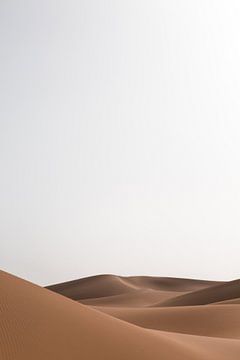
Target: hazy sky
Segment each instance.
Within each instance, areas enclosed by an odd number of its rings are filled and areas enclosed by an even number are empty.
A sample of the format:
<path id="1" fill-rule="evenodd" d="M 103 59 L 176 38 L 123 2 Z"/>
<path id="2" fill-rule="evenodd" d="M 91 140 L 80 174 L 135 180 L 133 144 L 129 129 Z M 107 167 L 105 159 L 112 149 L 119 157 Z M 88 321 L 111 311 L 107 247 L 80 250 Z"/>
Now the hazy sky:
<path id="1" fill-rule="evenodd" d="M 0 89 L 1 102 L 0 135 L 0 268 L 40 284 L 47 284 L 99 273 L 136 274 L 203 278 L 228 280 L 239 277 L 240 269 L 240 84 L 240 2 L 228 0 L 165 0 L 90 0 L 82 1 L 64 0 L 0 0 L 0 68 L 1 72 Z"/>

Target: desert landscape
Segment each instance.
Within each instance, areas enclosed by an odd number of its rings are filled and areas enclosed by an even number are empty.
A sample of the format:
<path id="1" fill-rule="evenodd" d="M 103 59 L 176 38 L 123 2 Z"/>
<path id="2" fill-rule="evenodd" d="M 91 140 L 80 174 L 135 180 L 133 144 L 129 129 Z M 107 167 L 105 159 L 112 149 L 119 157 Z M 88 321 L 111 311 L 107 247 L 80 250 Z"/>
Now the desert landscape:
<path id="1" fill-rule="evenodd" d="M 0 0 L 1 76 L 0 99 L 0 360 L 240 360 L 240 226 L 239 222 L 240 182 L 239 156 L 240 152 L 240 0 L 234 0 L 89 0 Z"/>
<path id="2" fill-rule="evenodd" d="M 117 360 L 134 359 L 145 360 L 149 359 L 174 360 L 238 360 L 240 356 L 240 280 L 225 282 L 196 280 L 146 276 L 126 277 L 111 275 L 99 275 L 54 285 L 44 288 L 2 271 L 0 275 L 0 360 L 52 359 Z"/>

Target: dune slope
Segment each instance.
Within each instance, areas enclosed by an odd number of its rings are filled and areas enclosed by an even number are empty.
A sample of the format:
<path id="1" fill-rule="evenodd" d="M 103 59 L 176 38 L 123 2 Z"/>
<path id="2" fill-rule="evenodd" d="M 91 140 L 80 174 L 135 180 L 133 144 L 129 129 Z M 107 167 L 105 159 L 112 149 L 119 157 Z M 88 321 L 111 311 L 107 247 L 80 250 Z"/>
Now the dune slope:
<path id="1" fill-rule="evenodd" d="M 61 294 L 72 299 L 77 300 L 89 298 L 95 298 L 123 294 L 134 290 L 138 288 L 125 280 L 125 279 L 118 276 L 110 275 L 100 275 L 71 281 L 59 284 L 52 285 L 47 287 L 48 289 Z"/>
<path id="2" fill-rule="evenodd" d="M 47 286 L 46 288 L 53 291 L 75 300 L 79 300 L 96 298 L 100 298 L 125 294 L 134 293 L 139 290 L 141 294 L 146 290 L 149 292 L 159 291 L 161 301 L 164 297 L 171 298 L 186 292 L 193 291 L 214 286 L 220 284 L 220 282 L 186 279 L 170 278 L 146 276 L 137 276 L 127 277 L 105 274 L 75 280 L 53 285 Z"/>
<path id="3" fill-rule="evenodd" d="M 160 305 L 169 306 L 180 306 L 199 305 L 203 305 L 222 301 L 231 300 L 235 299 L 240 297 L 240 280 L 236 280 L 228 282 L 219 285 L 213 286 L 198 290 L 167 300 L 163 303 L 160 303 Z"/>
<path id="4" fill-rule="evenodd" d="M 98 310 L 128 322 L 145 328 L 179 333 L 214 337 L 231 338 L 240 339 L 240 306 L 232 305 L 230 306 L 218 305 L 212 306 L 196 306 L 174 307 L 160 307 L 156 308 L 150 307 L 146 308 L 106 307 L 97 307 Z"/>

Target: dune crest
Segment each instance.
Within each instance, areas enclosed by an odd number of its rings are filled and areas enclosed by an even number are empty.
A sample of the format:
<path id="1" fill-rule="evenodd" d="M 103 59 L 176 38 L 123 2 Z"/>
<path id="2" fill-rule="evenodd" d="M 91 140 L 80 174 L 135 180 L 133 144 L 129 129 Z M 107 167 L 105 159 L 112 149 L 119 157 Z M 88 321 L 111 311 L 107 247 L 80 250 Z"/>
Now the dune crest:
<path id="1" fill-rule="evenodd" d="M 181 306 L 200 305 L 204 305 L 223 301 L 236 299 L 240 297 L 240 280 L 235 280 L 233 281 L 227 282 L 213 286 L 191 292 L 177 297 L 173 299 L 170 299 L 160 305 L 169 306 Z"/>

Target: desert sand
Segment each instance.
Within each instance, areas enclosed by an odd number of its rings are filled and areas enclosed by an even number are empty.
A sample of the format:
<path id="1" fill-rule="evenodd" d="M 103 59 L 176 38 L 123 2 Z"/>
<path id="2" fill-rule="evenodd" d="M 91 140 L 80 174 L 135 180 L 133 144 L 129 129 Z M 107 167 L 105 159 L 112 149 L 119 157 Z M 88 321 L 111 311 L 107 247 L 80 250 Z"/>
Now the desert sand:
<path id="1" fill-rule="evenodd" d="M 240 281 L 216 282 L 184 279 L 138 276 L 140 277 L 125 277 L 110 275 L 100 275 L 49 286 L 44 288 L 2 271 L 0 275 L 0 360 L 56 360 L 83 360 L 124 360 L 128 359 L 153 360 L 240 360 Z"/>

